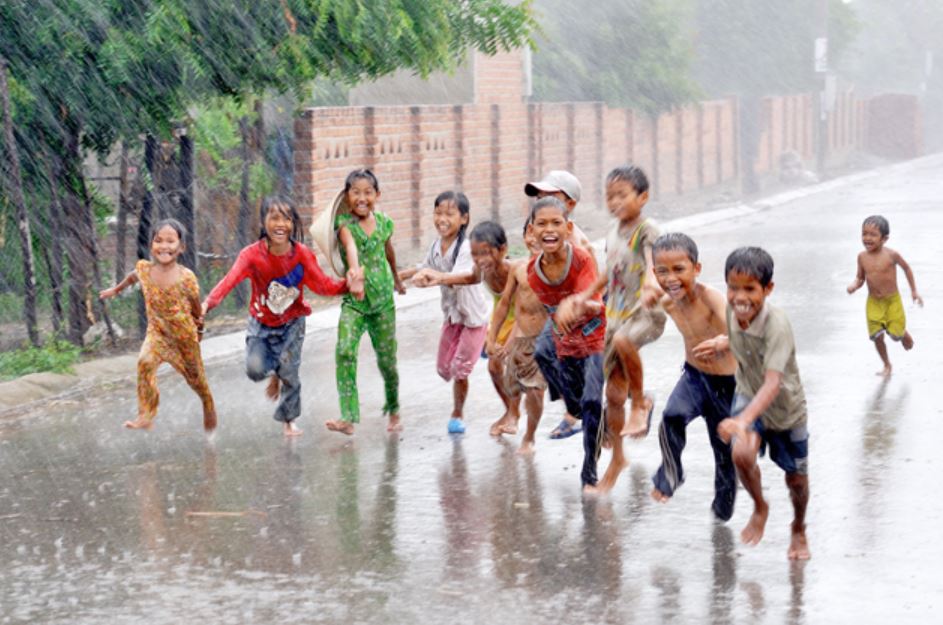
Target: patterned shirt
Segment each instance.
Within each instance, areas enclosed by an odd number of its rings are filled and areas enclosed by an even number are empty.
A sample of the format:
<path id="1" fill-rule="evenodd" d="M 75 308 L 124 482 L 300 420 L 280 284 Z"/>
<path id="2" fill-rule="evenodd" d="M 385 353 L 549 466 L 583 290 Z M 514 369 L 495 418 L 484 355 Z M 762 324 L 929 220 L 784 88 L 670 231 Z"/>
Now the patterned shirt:
<path id="1" fill-rule="evenodd" d="M 441 305 L 446 322 L 471 327 L 481 327 L 488 322 L 488 306 L 479 284 L 463 286 L 441 286 Z M 473 272 L 473 262 L 469 239 L 464 239 L 453 264 L 452 260 L 457 238 L 444 254 L 441 250 L 441 241 L 437 237 L 419 268 L 431 268 L 441 272 L 463 275 Z"/>
<path id="2" fill-rule="evenodd" d="M 640 305 L 641 289 L 647 272 L 645 249 L 649 249 L 660 234 L 660 230 L 651 220 L 645 219 L 632 230 L 627 230 L 620 225 L 609 232 L 606 243 L 606 263 L 608 278 L 608 292 L 606 310 L 607 320 L 614 329 L 630 318 Z"/>
<path id="3" fill-rule="evenodd" d="M 393 296 L 394 288 L 393 274 L 386 256 L 386 242 L 393 236 L 394 224 L 392 219 L 378 211 L 374 211 L 375 225 L 373 233 L 368 236 L 362 228 L 357 217 L 350 214 L 338 215 L 335 222 L 336 230 L 345 225 L 354 240 L 357 249 L 359 262 L 364 272 L 365 286 L 365 295 L 363 300 L 358 300 L 348 292 L 344 297 L 344 304 L 364 314 L 368 314 L 392 308 L 394 304 Z M 344 267 L 348 267 L 345 248 L 342 244 L 339 248 Z"/>

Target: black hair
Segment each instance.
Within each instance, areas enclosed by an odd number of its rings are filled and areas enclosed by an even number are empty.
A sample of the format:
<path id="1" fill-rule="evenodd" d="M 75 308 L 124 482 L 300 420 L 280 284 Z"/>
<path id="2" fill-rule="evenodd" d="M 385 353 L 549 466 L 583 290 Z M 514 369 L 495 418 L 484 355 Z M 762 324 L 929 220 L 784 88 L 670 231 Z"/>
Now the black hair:
<path id="1" fill-rule="evenodd" d="M 348 193 L 355 181 L 361 179 L 368 180 L 372 185 L 377 193 L 380 192 L 378 179 L 370 169 L 364 168 L 360 168 L 350 172 L 345 179 L 344 194 Z"/>
<path id="2" fill-rule="evenodd" d="M 504 229 L 498 222 L 488 220 L 478 223 L 472 230 L 469 238 L 473 241 L 487 244 L 491 247 L 497 249 L 507 246 L 507 237 Z"/>
<path id="3" fill-rule="evenodd" d="M 434 207 L 438 207 L 440 204 L 448 202 L 453 203 L 459 211 L 460 215 L 464 216 L 468 216 L 470 212 L 470 205 L 468 199 L 464 193 L 450 190 L 441 193 L 435 198 Z M 461 225 L 457 236 L 451 262 L 453 266 L 456 261 L 459 251 L 464 241 L 466 232 L 468 225 L 467 221 Z"/>
<path id="4" fill-rule="evenodd" d="M 532 212 L 530 212 L 524 222 L 522 229 L 522 236 L 526 236 L 527 231 L 528 227 L 532 224 L 533 220 L 533 216 Z"/>
<path id="5" fill-rule="evenodd" d="M 265 197 L 262 201 L 260 207 L 260 232 L 259 239 L 267 238 L 268 234 L 265 229 L 265 219 L 271 208 L 275 208 L 292 221 L 292 231 L 290 235 L 291 242 L 303 241 L 303 230 L 301 217 L 292 201 L 284 195 L 271 195 Z"/>
<path id="6" fill-rule="evenodd" d="M 569 221 L 566 205 L 559 199 L 553 196 L 545 196 L 545 197 L 538 199 L 533 205 L 527 221 L 531 223 L 535 221 L 537 213 L 544 207 L 551 206 L 561 211 L 565 221 Z"/>
<path id="7" fill-rule="evenodd" d="M 184 245 L 187 234 L 187 231 L 181 222 L 173 218 L 165 218 L 156 223 L 151 230 L 150 242 L 153 243 L 159 231 L 165 227 L 170 227 L 176 232 L 182 245 Z"/>
<path id="8" fill-rule="evenodd" d="M 757 279 L 763 287 L 768 286 L 772 280 L 774 265 L 772 257 L 764 249 L 757 247 L 741 247 L 730 253 L 726 260 L 725 267 L 725 281 L 729 276 L 731 272 L 741 273 Z"/>
<path id="9" fill-rule="evenodd" d="M 679 250 L 685 252 L 692 263 L 696 264 L 698 261 L 698 249 L 694 241 L 686 234 L 676 232 L 661 235 L 655 241 L 652 246 L 652 255 L 653 257 L 660 252 L 664 251 Z"/>
<path id="10" fill-rule="evenodd" d="M 870 225 L 876 227 L 882 236 L 883 237 L 889 237 L 889 223 L 886 218 L 880 215 L 871 215 L 864 219 L 862 226 Z"/>
<path id="11" fill-rule="evenodd" d="M 623 181 L 631 184 L 638 194 L 646 193 L 649 189 L 649 182 L 647 176 L 641 168 L 635 165 L 630 164 L 617 167 L 610 171 L 606 178 L 606 185 L 616 181 Z"/>

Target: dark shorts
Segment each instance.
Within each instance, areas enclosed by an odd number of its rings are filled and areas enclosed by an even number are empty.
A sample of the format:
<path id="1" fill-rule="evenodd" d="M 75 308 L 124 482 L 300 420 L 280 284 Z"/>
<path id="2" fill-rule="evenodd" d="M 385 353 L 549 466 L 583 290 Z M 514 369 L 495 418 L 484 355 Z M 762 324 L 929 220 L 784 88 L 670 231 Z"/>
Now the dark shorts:
<path id="1" fill-rule="evenodd" d="M 804 423 L 787 430 L 773 430 L 765 428 L 762 417 L 755 420 L 752 427 L 761 437 L 760 456 L 765 455 L 768 447 L 770 459 L 786 473 L 808 475 L 808 443 L 809 435 L 807 425 Z M 733 402 L 732 415 L 737 415 L 749 404 L 750 398 L 737 394 Z"/>

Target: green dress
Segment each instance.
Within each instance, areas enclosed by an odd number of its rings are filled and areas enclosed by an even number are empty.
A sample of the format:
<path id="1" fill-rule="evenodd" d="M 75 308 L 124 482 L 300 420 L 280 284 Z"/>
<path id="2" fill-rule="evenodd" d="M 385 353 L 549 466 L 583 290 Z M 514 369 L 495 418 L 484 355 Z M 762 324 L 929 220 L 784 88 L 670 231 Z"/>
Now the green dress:
<path id="1" fill-rule="evenodd" d="M 335 224 L 336 229 L 346 226 L 353 238 L 358 251 L 358 257 L 365 276 L 365 298 L 358 301 L 349 293 L 344 296 L 338 328 L 336 351 L 336 380 L 342 421 L 358 423 L 360 419 L 359 398 L 356 379 L 359 344 L 365 330 L 370 336 L 385 387 L 385 403 L 383 409 L 384 414 L 398 414 L 398 376 L 396 358 L 397 344 L 395 334 L 394 278 L 386 256 L 386 242 L 392 237 L 394 226 L 392 219 L 378 211 L 374 211 L 376 226 L 372 234 L 368 236 L 361 227 L 357 218 L 352 215 L 338 215 Z M 341 246 L 341 256 L 347 268 L 346 250 Z"/>

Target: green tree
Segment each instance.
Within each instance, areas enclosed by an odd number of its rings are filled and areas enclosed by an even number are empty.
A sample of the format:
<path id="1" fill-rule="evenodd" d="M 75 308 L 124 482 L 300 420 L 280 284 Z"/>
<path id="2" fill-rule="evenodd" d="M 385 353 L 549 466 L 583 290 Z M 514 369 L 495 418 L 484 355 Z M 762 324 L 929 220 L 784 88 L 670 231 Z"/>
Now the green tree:
<path id="1" fill-rule="evenodd" d="M 693 51 L 689 36 L 690 8 L 686 0 L 600 0 L 590 3 L 576 3 L 565 0 L 537 0 L 535 7 L 542 30 L 533 59 L 534 93 L 536 99 L 555 101 L 601 100 L 613 105 L 624 106 L 654 114 L 691 101 L 700 93 L 690 75 Z"/>

